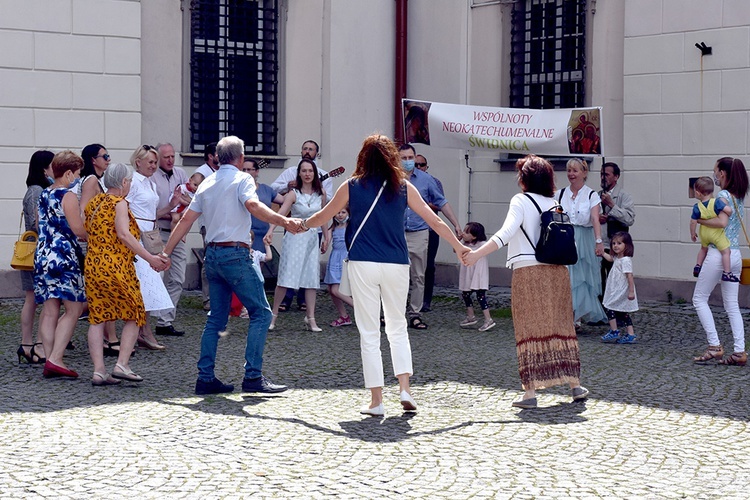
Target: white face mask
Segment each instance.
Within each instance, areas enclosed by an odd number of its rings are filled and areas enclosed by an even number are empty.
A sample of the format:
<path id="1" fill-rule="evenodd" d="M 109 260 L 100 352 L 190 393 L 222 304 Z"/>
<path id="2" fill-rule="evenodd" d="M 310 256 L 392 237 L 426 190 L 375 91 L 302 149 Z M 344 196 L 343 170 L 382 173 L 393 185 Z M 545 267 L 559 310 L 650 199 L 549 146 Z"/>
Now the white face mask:
<path id="1" fill-rule="evenodd" d="M 714 173 L 713 178 L 714 182 L 716 186 L 721 187 L 720 181 L 719 180 L 715 174 Z"/>
<path id="2" fill-rule="evenodd" d="M 348 222 L 349 218 L 348 214 L 346 217 L 340 218 L 338 216 L 334 217 L 334 218 L 339 225 L 342 225 Z"/>

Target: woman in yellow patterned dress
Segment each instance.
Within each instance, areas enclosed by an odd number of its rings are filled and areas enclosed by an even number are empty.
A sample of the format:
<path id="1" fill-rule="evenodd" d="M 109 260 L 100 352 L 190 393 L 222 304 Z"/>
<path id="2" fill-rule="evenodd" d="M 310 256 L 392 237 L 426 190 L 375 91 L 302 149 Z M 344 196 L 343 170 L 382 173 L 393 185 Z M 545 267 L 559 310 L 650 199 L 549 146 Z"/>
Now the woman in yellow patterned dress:
<path id="1" fill-rule="evenodd" d="M 103 179 L 108 192 L 96 195 L 85 207 L 85 226 L 90 235 L 85 267 L 86 291 L 89 308 L 89 326 L 88 338 L 89 350 L 94 366 L 92 384 L 98 386 L 118 384 L 122 380 L 137 382 L 144 380 L 130 369 L 129 360 L 138 335 L 139 327 L 144 325 L 146 320 L 144 305 L 134 265 L 134 256 L 137 255 L 147 261 L 155 270 L 160 271 L 168 268 L 168 261 L 148 253 L 139 241 L 140 233 L 134 217 L 130 212 L 125 197 L 128 193 L 134 172 L 131 166 L 121 164 L 108 167 Z M 126 321 L 122 331 L 121 346 L 117 362 L 110 377 L 104 364 L 103 345 L 104 323 L 119 319 Z"/>

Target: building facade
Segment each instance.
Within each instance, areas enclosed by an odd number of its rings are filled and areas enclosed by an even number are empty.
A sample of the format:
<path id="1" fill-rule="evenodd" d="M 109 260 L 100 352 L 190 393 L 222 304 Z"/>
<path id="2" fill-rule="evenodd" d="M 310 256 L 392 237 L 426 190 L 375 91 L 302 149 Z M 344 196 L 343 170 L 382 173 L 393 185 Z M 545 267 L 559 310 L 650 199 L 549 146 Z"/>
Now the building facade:
<path id="1" fill-rule="evenodd" d="M 29 157 L 37 148 L 78 150 L 93 141 L 106 145 L 114 161 L 126 162 L 137 145 L 171 141 L 186 168 L 202 164 L 202 146 L 228 132 L 243 136 L 250 154 L 268 158 L 272 165 L 261 173 L 262 182 L 271 182 L 284 166 L 296 164 L 302 142 L 312 138 L 321 144 L 321 164 L 325 169 L 341 165 L 351 172 L 363 138 L 372 132 L 395 134 L 397 40 L 406 41 L 406 97 L 429 101 L 490 106 L 551 107 L 602 106 L 604 156 L 622 166 L 621 184 L 636 200 L 635 261 L 640 293 L 663 299 L 666 289 L 689 298 L 696 247 L 689 239 L 688 178 L 710 173 L 715 159 L 728 155 L 747 160 L 750 137 L 750 97 L 746 90 L 750 75 L 750 4 L 742 0 L 152 0 L 0 0 L 0 164 L 5 180 L 0 187 L 0 209 L 7 215 L 0 220 L 0 296 L 20 296 L 20 279 L 9 268 Z M 417 150 L 428 158 L 431 173 L 440 179 L 461 223 L 478 220 L 490 231 L 498 230 L 517 187 L 513 172 L 501 171 L 504 159 L 495 152 L 454 150 L 417 145 Z M 448 245 L 440 247 L 438 282 L 456 281 L 457 263 Z M 503 250 L 489 257 L 494 284 L 509 283 Z M 598 186 L 599 159 L 594 159 L 589 185 Z M 405 4 L 406 22 L 399 32 L 397 14 Z M 704 56 L 695 43 L 712 47 L 712 54 Z M 563 171 L 558 172 L 558 185 L 568 185 Z"/>

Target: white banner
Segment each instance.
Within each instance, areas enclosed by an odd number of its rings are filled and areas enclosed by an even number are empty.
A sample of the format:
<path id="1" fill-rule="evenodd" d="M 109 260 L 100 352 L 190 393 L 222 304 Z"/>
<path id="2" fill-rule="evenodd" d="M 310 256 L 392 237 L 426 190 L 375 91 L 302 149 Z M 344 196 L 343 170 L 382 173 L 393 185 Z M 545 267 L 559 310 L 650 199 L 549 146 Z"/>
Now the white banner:
<path id="1" fill-rule="evenodd" d="M 500 108 L 431 102 L 402 99 L 406 143 L 420 143 L 440 147 L 474 150 L 495 150 L 501 153 L 530 154 L 553 156 L 602 156 L 601 107 L 584 108 L 550 109 L 541 110 L 517 108 Z"/>

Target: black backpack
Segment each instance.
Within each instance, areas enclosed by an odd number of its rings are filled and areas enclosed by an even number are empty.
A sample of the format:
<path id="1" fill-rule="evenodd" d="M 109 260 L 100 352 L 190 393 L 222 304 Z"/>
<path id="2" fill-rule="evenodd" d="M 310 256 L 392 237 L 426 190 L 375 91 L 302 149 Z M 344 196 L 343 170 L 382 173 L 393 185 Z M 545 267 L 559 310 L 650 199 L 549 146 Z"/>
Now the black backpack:
<path id="1" fill-rule="evenodd" d="M 537 209 L 541 217 L 541 230 L 539 240 L 535 246 L 521 225 L 521 229 L 535 251 L 536 260 L 542 263 L 562 265 L 574 265 L 578 259 L 574 234 L 574 226 L 570 222 L 569 216 L 563 211 L 561 206 L 557 204 L 549 210 L 543 212 L 534 199 L 529 194 L 524 193 L 532 202 Z"/>

